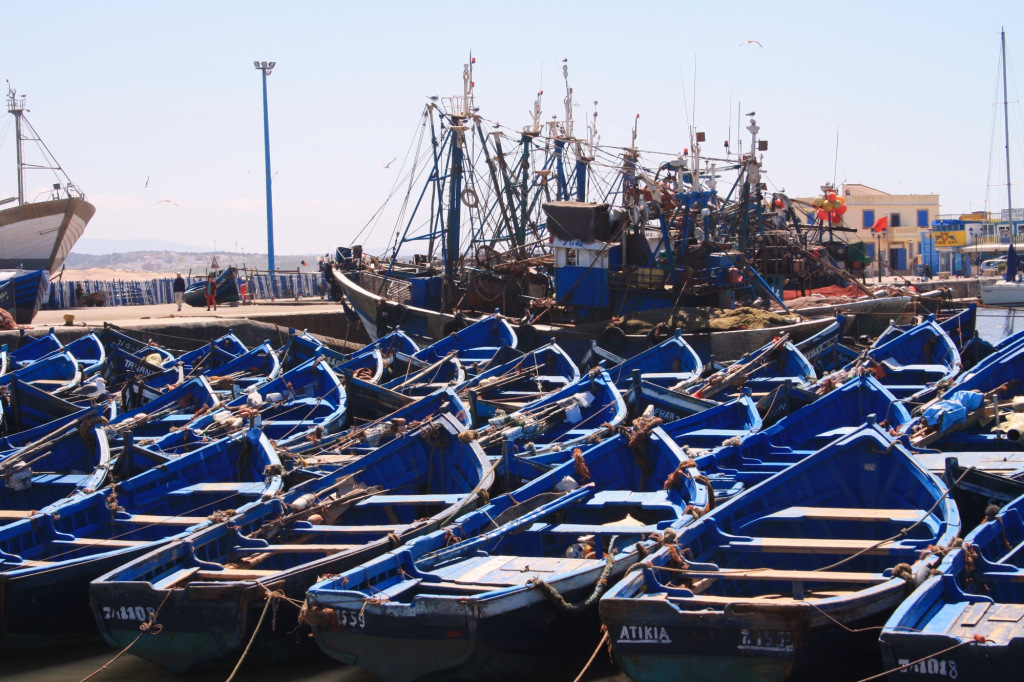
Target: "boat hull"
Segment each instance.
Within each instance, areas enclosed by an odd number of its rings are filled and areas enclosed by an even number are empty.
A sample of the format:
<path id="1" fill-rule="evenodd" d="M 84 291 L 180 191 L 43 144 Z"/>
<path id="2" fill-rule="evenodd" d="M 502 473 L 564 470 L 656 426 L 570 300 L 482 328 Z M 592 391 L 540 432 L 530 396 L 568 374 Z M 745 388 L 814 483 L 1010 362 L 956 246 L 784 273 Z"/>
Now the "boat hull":
<path id="1" fill-rule="evenodd" d="M 93 205 L 81 198 L 71 198 L 24 204 L 0 211 L 0 268 L 44 269 L 54 273 L 60 270 L 66 257 L 82 234 L 96 210 Z"/>
<path id="2" fill-rule="evenodd" d="M 790 325 L 769 328 L 683 334 L 682 338 L 703 357 L 713 357 L 718 360 L 734 360 L 761 347 L 783 333 L 789 333 L 791 341 L 795 343 L 810 337 L 832 324 L 833 318 L 804 320 Z M 333 277 L 349 300 L 371 338 L 377 338 L 388 330 L 384 327 L 379 312 L 384 299 L 361 287 L 343 274 L 334 270 Z M 431 340 L 437 340 L 445 337 L 455 330 L 456 316 L 410 306 L 403 306 L 401 329 L 412 335 Z M 552 339 L 572 357 L 583 357 L 600 335 L 579 330 L 566 326 L 537 324 L 532 326 L 533 331 L 530 335 L 540 339 Z M 626 335 L 623 349 L 608 349 L 621 356 L 631 356 L 648 348 L 649 344 L 646 335 Z M 521 339 L 527 336 L 521 327 L 516 332 Z M 521 345 L 520 350 L 530 350 Z"/>
<path id="3" fill-rule="evenodd" d="M 724 680 L 755 680 L 759 682 L 787 680 L 857 679 L 880 671 L 876 648 L 878 627 L 904 598 L 904 587 L 898 584 L 891 593 L 877 599 L 872 598 L 831 611 L 827 614 L 852 630 L 870 628 L 866 632 L 850 633 L 811 607 L 778 609 L 778 613 L 766 614 L 769 608 L 760 606 L 748 613 L 741 604 L 735 605 L 732 616 L 709 618 L 698 612 L 682 613 L 667 603 L 621 604 L 625 600 L 601 604 L 602 619 L 608 628 L 616 660 L 629 677 L 637 682 L 667 682 L 679 679 L 679 670 L 687 670 L 686 679 L 695 682 L 720 682 Z M 846 663 L 836 667 L 836 650 L 864 652 L 856 668 Z"/>
<path id="4" fill-rule="evenodd" d="M 1013 306 L 1024 305 L 1024 283 L 1012 282 L 998 281 L 991 284 L 982 285 L 980 291 L 982 302 L 986 305 Z"/>

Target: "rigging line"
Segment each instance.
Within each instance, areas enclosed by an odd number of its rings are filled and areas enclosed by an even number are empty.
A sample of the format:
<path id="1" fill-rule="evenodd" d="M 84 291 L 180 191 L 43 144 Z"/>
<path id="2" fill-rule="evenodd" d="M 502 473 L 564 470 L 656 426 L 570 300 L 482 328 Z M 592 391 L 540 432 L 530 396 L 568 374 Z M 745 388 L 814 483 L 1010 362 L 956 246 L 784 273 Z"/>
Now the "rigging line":
<path id="1" fill-rule="evenodd" d="M 383 210 L 394 195 L 395 188 L 397 187 L 397 179 L 391 191 L 380 207 L 370 218 L 353 240 L 353 242 L 357 241 L 371 224 L 375 224 L 375 220 Z M 423 120 L 426 114 L 424 111 L 417 123 L 417 128 L 422 129 L 424 126 Z M 421 129 L 418 135 L 414 130 L 413 141 L 418 137 L 422 139 L 423 133 Z M 402 164 L 403 169 L 408 158 L 408 150 Z M 410 174 L 414 173 L 415 167 L 415 162 L 412 171 L 411 169 Z M 412 147 L 412 140 L 409 146 Z"/>

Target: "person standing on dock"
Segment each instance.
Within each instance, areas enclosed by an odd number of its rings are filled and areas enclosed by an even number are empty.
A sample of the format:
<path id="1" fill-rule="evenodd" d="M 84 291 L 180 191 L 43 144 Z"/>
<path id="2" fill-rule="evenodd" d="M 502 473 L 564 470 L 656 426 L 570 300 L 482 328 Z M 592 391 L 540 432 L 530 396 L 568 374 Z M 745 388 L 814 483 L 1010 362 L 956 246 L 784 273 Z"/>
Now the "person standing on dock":
<path id="1" fill-rule="evenodd" d="M 186 283 L 180 272 L 178 272 L 172 286 L 174 298 L 178 311 L 182 310 L 183 295 L 186 287 Z"/>
<path id="2" fill-rule="evenodd" d="M 209 312 L 211 304 L 213 306 L 213 310 L 217 310 L 216 298 L 217 284 L 213 274 L 210 274 L 205 285 L 205 290 L 207 309 Z"/>

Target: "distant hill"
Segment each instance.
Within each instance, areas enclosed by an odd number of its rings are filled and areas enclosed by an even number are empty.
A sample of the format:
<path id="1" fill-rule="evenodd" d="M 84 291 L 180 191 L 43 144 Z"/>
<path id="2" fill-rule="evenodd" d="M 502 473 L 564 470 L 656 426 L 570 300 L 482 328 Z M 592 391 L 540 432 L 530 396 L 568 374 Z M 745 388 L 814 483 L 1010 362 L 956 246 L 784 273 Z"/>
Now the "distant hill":
<path id="1" fill-rule="evenodd" d="M 128 271 L 163 273 L 179 271 L 183 273 L 203 273 L 210 267 L 215 256 L 221 268 L 232 265 L 265 271 L 267 267 L 267 254 L 191 251 L 183 252 L 171 250 L 138 250 L 97 255 L 73 252 L 66 258 L 65 267 L 69 270 L 100 268 Z M 277 270 L 288 270 L 317 271 L 318 259 L 326 254 L 308 254 L 292 255 L 275 255 Z"/>
<path id="2" fill-rule="evenodd" d="M 73 254 L 91 255 L 98 255 L 130 252 L 153 251 L 202 252 L 207 249 L 201 246 L 179 243 L 157 239 L 108 239 L 83 236 L 75 244 L 73 248 Z"/>

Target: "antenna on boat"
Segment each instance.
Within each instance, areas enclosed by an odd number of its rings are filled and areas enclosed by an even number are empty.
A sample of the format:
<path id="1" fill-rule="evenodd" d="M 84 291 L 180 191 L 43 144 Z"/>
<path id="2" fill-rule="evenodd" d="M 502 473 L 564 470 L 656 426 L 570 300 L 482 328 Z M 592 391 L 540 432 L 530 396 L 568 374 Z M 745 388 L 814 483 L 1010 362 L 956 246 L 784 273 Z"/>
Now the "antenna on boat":
<path id="1" fill-rule="evenodd" d="M 565 115 L 565 119 L 563 129 L 565 137 L 573 138 L 574 126 L 572 107 L 573 105 L 573 91 L 568 82 L 568 67 L 567 58 L 563 60 L 562 71 L 566 89 L 566 95 L 564 99 Z"/>
<path id="2" fill-rule="evenodd" d="M 23 94 L 19 100 L 16 90 L 12 88 L 8 80 L 8 111 L 15 117 L 18 188 L 17 200 L 19 205 L 24 205 L 23 157 L 22 148 L 22 117 L 25 110 L 26 96 Z"/>

